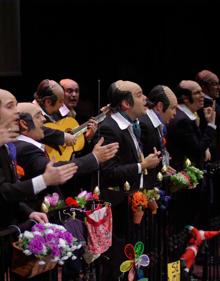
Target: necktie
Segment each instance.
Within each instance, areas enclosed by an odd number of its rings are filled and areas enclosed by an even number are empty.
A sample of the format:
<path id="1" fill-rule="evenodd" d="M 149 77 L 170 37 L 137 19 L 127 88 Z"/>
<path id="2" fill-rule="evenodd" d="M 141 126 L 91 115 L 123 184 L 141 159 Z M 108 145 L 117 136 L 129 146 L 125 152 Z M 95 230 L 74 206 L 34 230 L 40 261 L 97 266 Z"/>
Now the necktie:
<path id="1" fill-rule="evenodd" d="M 195 121 L 197 126 L 199 127 L 200 123 L 200 118 L 197 112 L 194 113 L 194 114 L 196 118 L 196 120 Z"/>
<path id="2" fill-rule="evenodd" d="M 13 143 L 9 143 L 7 144 L 6 145 L 6 146 L 8 153 L 9 156 L 11 161 L 11 169 L 13 170 L 16 180 L 18 180 L 18 176 L 16 168 L 16 148 L 14 144 Z"/>
<path id="3" fill-rule="evenodd" d="M 133 131 L 139 143 L 140 140 L 141 134 L 141 129 L 138 121 L 137 120 L 133 122 L 132 123 Z"/>

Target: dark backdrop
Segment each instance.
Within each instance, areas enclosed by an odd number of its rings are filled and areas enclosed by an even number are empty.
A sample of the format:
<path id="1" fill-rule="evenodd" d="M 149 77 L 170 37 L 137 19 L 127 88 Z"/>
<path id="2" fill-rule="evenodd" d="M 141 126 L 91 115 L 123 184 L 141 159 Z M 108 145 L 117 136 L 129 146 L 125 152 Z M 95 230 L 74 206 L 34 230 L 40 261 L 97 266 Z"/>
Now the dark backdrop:
<path id="1" fill-rule="evenodd" d="M 129 79 L 140 83 L 146 94 L 155 84 L 162 83 L 174 87 L 180 79 L 193 79 L 197 71 L 207 67 L 219 75 L 220 71 L 219 62 L 219 11 L 216 3 L 211 1 L 186 2 L 174 1 L 117 1 L 86 1 L 62 0 L 58 1 L 46 0 L 24 0 L 18 1 L 20 5 L 19 12 L 20 21 L 21 61 L 20 74 L 4 76 L 0 77 L 1 88 L 6 88 L 10 90 L 17 96 L 18 100 L 31 100 L 37 85 L 41 79 L 47 78 L 57 80 L 66 77 L 73 78 L 80 83 L 82 99 L 93 100 L 96 108 L 99 104 L 104 105 L 107 101 L 105 95 L 108 85 L 116 79 Z M 7 36 L 3 36 L 2 40 L 7 40 Z M 100 80 L 100 90 L 98 85 Z"/>

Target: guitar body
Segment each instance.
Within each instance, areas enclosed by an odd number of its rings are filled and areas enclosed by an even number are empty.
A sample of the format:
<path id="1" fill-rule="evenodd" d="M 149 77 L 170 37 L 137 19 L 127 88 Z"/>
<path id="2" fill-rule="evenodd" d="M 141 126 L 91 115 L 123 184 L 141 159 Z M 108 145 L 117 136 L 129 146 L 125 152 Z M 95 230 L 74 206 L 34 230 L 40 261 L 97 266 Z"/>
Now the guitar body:
<path id="1" fill-rule="evenodd" d="M 60 151 L 57 150 L 47 145 L 45 147 L 50 159 L 53 160 L 54 158 L 56 162 L 59 161 L 69 161 L 71 157 L 71 155 L 75 152 L 82 150 L 85 144 L 85 139 L 83 133 L 81 133 L 74 137 L 76 137 L 76 143 L 72 146 L 60 145 L 59 147 Z M 71 117 L 67 117 L 53 123 L 44 123 L 45 127 L 63 131 L 64 132 L 71 133 L 75 128 L 79 127 L 79 126 L 78 122 L 73 118 Z"/>

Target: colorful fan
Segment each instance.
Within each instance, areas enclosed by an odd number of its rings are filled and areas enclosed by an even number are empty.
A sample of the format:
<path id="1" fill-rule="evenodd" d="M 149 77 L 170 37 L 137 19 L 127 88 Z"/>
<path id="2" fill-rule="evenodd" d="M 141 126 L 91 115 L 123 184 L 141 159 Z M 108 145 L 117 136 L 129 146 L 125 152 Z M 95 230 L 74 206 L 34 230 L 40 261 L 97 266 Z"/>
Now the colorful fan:
<path id="1" fill-rule="evenodd" d="M 124 261 L 120 266 L 120 271 L 124 273 L 128 271 L 128 281 L 132 281 L 136 280 L 141 281 L 148 281 L 148 278 L 143 278 L 141 267 L 146 267 L 149 265 L 150 261 L 149 257 L 145 254 L 143 254 L 144 250 L 144 244 L 140 241 L 138 241 L 134 246 L 131 244 L 126 244 L 124 250 L 126 256 L 129 260 Z"/>

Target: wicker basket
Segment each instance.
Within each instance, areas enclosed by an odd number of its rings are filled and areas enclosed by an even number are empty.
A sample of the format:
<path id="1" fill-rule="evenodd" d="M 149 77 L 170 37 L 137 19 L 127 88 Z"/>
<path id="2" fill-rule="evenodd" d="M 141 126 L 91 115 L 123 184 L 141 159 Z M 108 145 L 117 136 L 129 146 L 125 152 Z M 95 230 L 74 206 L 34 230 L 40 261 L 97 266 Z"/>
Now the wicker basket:
<path id="1" fill-rule="evenodd" d="M 49 256 L 44 257 L 43 260 L 46 263 L 43 265 L 39 264 L 39 259 L 32 255 L 27 257 L 17 245 L 16 243 L 17 242 L 13 243 L 13 248 L 12 263 L 11 268 L 12 272 L 13 272 L 21 276 L 26 278 L 30 278 L 43 273 L 47 271 L 51 270 L 56 266 L 57 262 L 53 262 L 51 261 L 51 257 Z"/>

